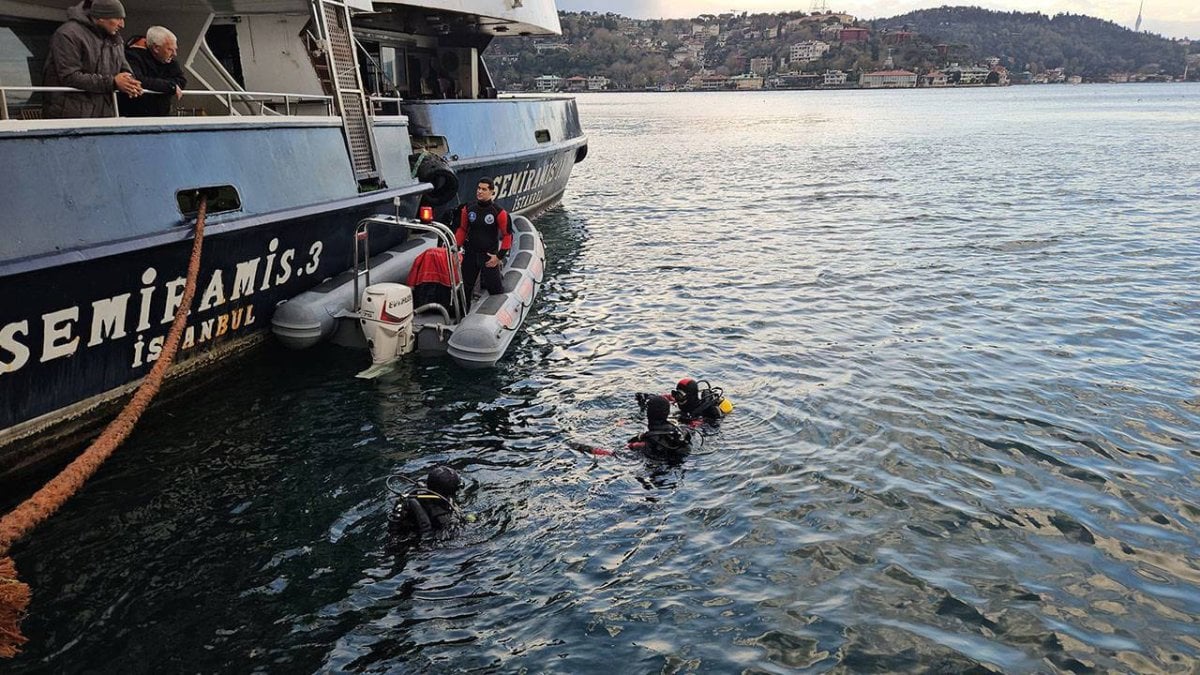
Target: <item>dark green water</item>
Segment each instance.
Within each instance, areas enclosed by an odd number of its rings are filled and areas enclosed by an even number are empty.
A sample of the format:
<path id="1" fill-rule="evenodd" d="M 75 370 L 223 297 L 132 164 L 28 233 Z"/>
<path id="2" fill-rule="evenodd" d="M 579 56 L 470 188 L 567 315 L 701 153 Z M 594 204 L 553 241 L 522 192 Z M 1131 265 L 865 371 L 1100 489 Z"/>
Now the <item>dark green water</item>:
<path id="1" fill-rule="evenodd" d="M 1200 666 L 1200 375 L 1200 234 L 1200 86 L 1133 85 L 940 91 L 586 96 L 579 103 L 592 146 L 561 207 L 541 219 L 550 268 L 535 313 L 495 372 L 468 372 L 441 360 L 414 360 L 375 383 L 353 379 L 367 357 L 333 347 L 299 354 L 274 349 L 218 374 L 188 399 L 158 407 L 83 493 L 16 551 L 19 568 L 35 589 L 26 654 L 2 667 L 11 672 L 1156 672 L 1195 672 Z M 738 407 L 717 434 L 680 466 L 585 456 L 570 444 L 617 447 L 639 426 L 632 392 L 666 389 L 685 374 L 723 385 Z M 476 520 L 447 544 L 399 547 L 385 536 L 389 472 L 418 476 L 441 461 L 459 468 L 469 484 L 462 502 Z"/>

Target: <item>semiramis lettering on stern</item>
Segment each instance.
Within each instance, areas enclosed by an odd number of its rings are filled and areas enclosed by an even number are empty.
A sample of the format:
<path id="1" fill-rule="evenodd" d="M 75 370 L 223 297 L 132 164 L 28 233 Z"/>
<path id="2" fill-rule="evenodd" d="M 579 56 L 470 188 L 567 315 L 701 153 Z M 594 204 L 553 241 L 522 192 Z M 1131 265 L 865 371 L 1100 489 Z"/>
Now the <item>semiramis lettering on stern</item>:
<path id="1" fill-rule="evenodd" d="M 574 160 L 572 156 L 560 156 L 539 167 L 533 167 L 520 171 L 499 175 L 494 178 L 496 186 L 496 199 L 501 200 L 516 196 L 520 205 L 513 207 L 518 209 L 535 202 L 544 188 L 558 183 Z"/>
<path id="2" fill-rule="evenodd" d="M 125 368 L 139 368 L 158 359 L 167 333 L 182 300 L 186 283 L 185 276 L 165 277 L 156 266 L 144 266 L 139 277 L 131 278 L 125 291 L 15 320 L 0 321 L 0 378 L 66 358 L 77 358 L 89 351 L 110 351 L 120 344 Z M 243 331 L 256 323 L 255 305 L 256 295 L 318 270 L 324 246 L 318 239 L 307 246 L 281 249 L 279 239 L 272 239 L 263 254 L 203 271 L 197 281 L 195 297 L 181 345 L 183 351 Z"/>

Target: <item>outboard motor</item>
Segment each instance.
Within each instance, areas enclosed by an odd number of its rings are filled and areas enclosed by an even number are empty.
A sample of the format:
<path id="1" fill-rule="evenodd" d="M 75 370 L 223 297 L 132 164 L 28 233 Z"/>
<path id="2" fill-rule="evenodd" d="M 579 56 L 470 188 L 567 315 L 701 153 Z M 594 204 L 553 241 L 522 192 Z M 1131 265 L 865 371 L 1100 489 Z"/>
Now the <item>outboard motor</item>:
<path id="1" fill-rule="evenodd" d="M 386 366 L 401 356 L 411 352 L 414 347 L 412 324 L 413 318 L 413 305 L 411 289 L 403 284 L 393 283 L 378 283 L 367 287 L 363 293 L 360 312 L 360 325 L 372 356 L 372 368 L 359 373 L 358 377 L 371 378 L 387 370 Z"/>

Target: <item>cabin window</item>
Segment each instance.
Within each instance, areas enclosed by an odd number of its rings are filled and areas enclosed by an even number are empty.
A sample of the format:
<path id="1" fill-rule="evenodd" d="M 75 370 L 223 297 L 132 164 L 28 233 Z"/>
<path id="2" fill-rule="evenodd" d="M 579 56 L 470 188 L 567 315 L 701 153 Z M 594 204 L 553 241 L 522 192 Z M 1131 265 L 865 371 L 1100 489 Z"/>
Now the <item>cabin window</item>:
<path id="1" fill-rule="evenodd" d="M 378 92 L 394 92 L 398 90 L 398 83 L 406 80 L 401 74 L 400 62 L 396 47 L 380 46 L 380 72 L 382 79 Z"/>
<path id="2" fill-rule="evenodd" d="M 198 213 L 201 193 L 207 197 L 207 215 L 213 215 L 236 211 L 242 208 L 240 196 L 236 188 L 231 185 L 214 186 L 194 188 L 177 192 L 176 199 L 180 211 L 186 219 L 194 218 Z"/>
<path id="3" fill-rule="evenodd" d="M 55 22 L 28 20 L 0 17 L 0 86 L 10 87 L 41 86 L 44 63 L 48 54 L 50 38 L 59 25 Z M 18 90 L 4 92 L 10 115 L 15 118 L 41 117 L 40 94 Z"/>
<path id="4" fill-rule="evenodd" d="M 541 129 L 535 131 L 535 138 L 538 143 L 546 143 L 550 142 L 551 138 L 549 130 Z"/>

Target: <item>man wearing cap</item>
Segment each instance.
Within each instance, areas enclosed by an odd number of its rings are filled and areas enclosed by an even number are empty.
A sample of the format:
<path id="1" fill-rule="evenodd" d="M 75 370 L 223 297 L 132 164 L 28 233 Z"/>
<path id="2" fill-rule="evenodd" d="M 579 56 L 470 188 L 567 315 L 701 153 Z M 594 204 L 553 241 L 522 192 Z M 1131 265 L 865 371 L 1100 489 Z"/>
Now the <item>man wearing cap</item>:
<path id="1" fill-rule="evenodd" d="M 68 21 L 58 28 L 52 37 L 43 75 L 43 86 L 72 87 L 83 91 L 49 94 L 45 114 L 47 118 L 84 118 L 113 117 L 116 113 L 113 92 L 118 90 L 133 98 L 142 94 L 142 84 L 133 76 L 118 35 L 125 23 L 125 9 L 119 0 L 86 0 L 68 9 Z"/>

